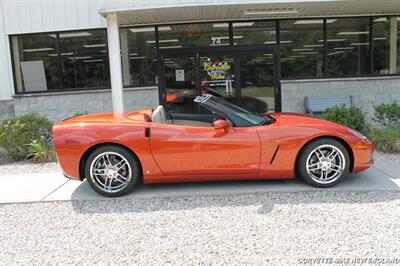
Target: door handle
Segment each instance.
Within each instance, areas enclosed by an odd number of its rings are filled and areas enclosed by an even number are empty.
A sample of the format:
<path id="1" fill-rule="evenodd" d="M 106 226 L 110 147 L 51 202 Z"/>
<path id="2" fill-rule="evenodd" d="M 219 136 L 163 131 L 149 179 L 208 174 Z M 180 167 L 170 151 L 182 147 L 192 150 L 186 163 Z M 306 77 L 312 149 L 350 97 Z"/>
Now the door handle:
<path id="1" fill-rule="evenodd" d="M 148 128 L 145 128 L 145 132 L 144 133 L 146 138 L 150 138 L 151 134 L 151 130 L 150 127 L 146 127 Z"/>

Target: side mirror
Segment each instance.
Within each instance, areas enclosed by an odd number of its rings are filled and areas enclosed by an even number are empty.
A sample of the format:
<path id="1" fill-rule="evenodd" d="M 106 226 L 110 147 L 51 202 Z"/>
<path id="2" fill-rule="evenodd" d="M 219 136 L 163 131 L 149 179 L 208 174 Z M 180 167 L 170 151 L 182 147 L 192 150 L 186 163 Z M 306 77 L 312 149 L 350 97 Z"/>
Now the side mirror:
<path id="1" fill-rule="evenodd" d="M 217 119 L 219 120 L 216 120 L 213 124 L 214 129 L 218 130 L 223 129 L 225 131 L 227 131 L 231 126 L 227 121 L 222 119 Z"/>

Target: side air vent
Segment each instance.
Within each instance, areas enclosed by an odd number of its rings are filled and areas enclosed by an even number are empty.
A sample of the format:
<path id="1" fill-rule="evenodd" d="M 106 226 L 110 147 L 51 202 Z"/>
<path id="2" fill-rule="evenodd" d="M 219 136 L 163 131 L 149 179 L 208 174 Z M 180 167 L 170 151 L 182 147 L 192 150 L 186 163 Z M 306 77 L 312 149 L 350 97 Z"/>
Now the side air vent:
<path id="1" fill-rule="evenodd" d="M 276 156 L 279 149 L 280 145 L 278 145 L 271 159 L 270 164 L 271 166 Z"/>

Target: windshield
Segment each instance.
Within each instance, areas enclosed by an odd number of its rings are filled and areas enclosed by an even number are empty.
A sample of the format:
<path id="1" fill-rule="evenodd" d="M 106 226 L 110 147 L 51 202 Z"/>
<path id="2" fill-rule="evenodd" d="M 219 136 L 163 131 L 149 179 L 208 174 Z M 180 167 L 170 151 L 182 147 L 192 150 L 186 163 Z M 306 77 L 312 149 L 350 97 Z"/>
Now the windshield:
<path id="1" fill-rule="evenodd" d="M 265 116 L 261 116 L 251 112 L 233 104 L 232 104 L 221 98 L 213 97 L 205 97 L 207 98 L 203 98 L 203 102 L 205 101 L 210 102 L 223 107 L 225 109 L 233 113 L 249 123 L 249 124 L 254 125 L 265 125 L 270 123 L 274 121 L 274 119 L 266 115 Z"/>

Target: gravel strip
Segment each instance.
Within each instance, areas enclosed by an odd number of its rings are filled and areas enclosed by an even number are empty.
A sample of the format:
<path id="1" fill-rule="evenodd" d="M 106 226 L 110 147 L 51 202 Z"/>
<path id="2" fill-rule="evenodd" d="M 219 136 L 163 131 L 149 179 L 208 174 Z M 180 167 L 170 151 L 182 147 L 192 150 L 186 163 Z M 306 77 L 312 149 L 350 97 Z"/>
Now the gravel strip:
<path id="1" fill-rule="evenodd" d="M 343 265 L 343 260 L 371 258 L 400 260 L 400 192 L 370 192 L 362 193 L 334 192 L 316 192 L 298 193 L 273 193 L 223 196 L 202 196 L 129 200 L 82 201 L 0 205 L 0 265 L 45 265 L 98 264 L 103 265 L 118 264 L 141 265 L 207 265 L 211 264 L 224 265 L 291 265 L 300 264 L 305 259 L 331 259 Z"/>
<path id="2" fill-rule="evenodd" d="M 12 163 L 3 165 L 0 165 L 0 176 L 5 175 L 21 175 L 33 173 L 43 173 L 56 172 L 60 171 L 59 167 L 57 163 L 51 163 L 35 164 L 31 162 L 27 161 L 23 161 L 23 162 Z"/>

